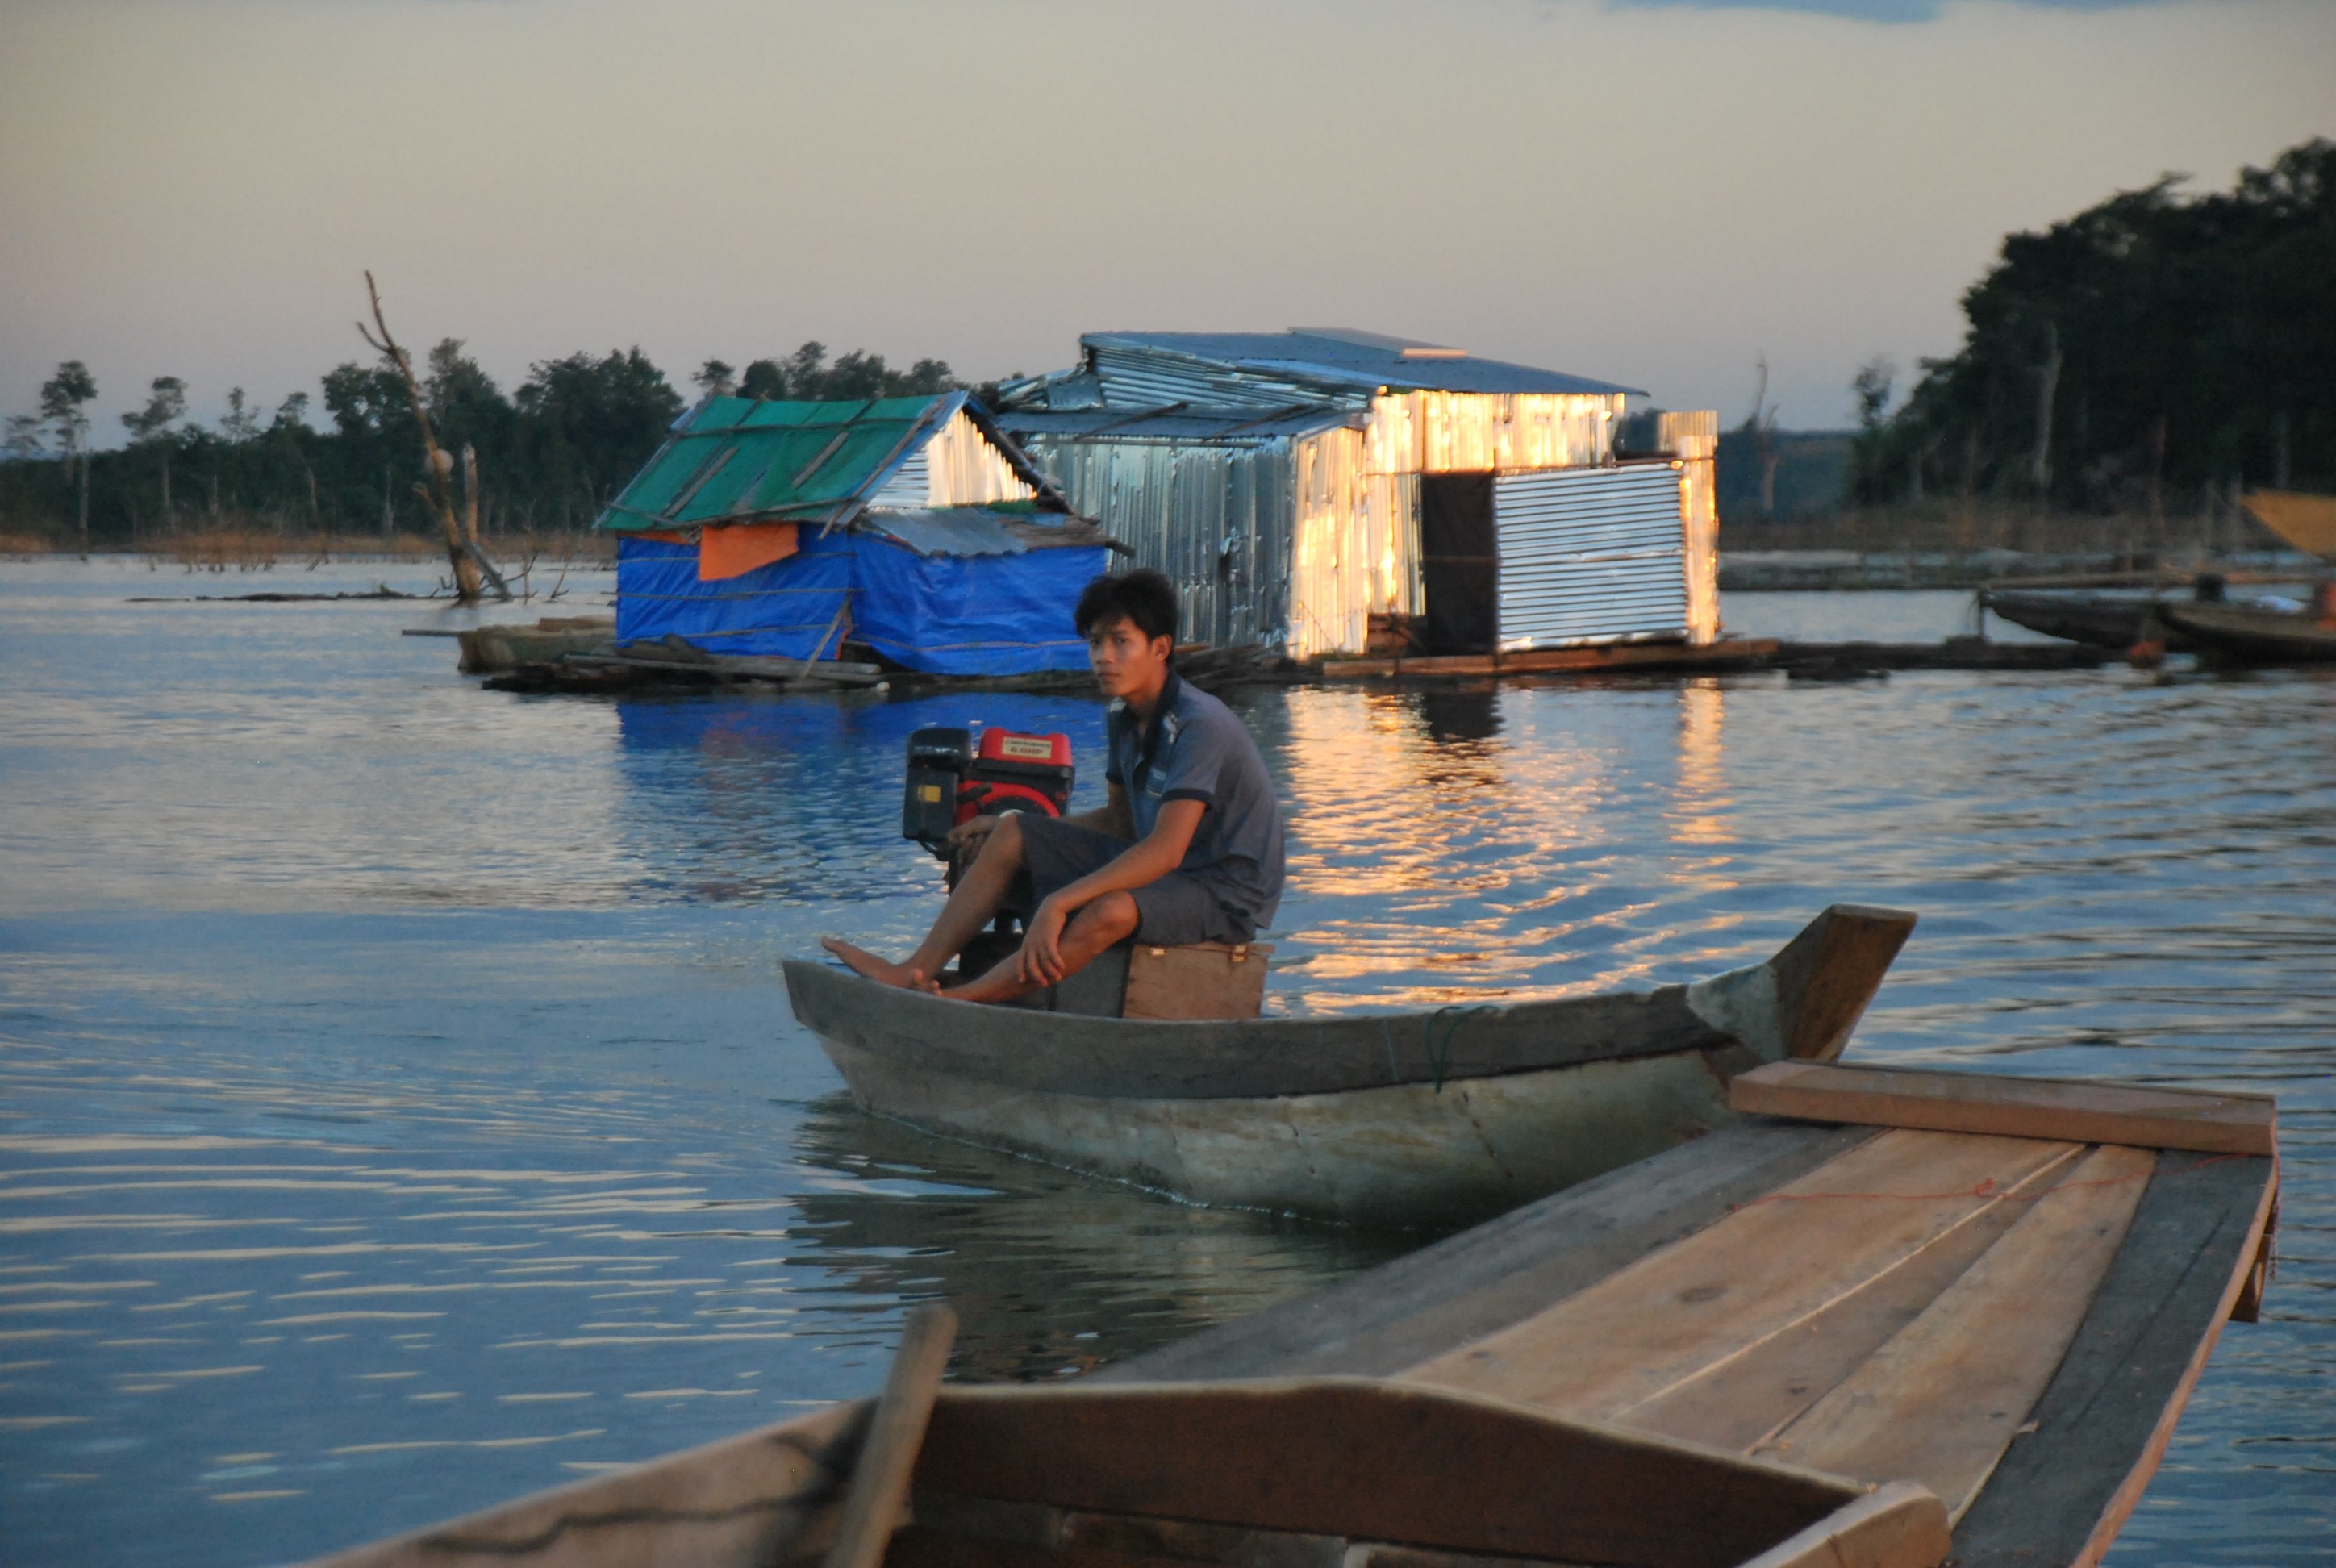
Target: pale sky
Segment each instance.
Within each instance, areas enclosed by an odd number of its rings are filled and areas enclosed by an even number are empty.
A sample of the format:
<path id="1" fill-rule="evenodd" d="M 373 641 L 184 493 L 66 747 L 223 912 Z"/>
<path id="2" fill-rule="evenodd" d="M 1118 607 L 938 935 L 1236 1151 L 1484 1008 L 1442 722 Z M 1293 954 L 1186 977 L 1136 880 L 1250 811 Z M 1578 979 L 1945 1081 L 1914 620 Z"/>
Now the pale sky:
<path id="1" fill-rule="evenodd" d="M 1846 423 L 1849 377 L 1868 356 L 1944 355 L 1960 340 L 1958 301 L 2011 229 L 2039 227 L 2174 170 L 2213 188 L 2313 134 L 2336 135 L 2336 0 L 1967 3 L 1962 0 L 833 0 L 816 5 L 728 0 L 0 0 L 0 413 L 27 412 L 56 361 L 82 357 L 101 384 L 97 434 L 109 443 L 153 375 L 180 375 L 207 419 L 236 384 L 267 407 L 364 349 L 353 328 L 368 266 L 383 281 L 393 326 L 412 346 L 460 336 L 509 391 L 534 359 L 638 344 L 681 388 L 701 360 L 786 353 L 808 337 L 907 360 L 938 355 L 969 380 L 1071 364 L 1082 330 L 1362 326 L 1647 388 L 1662 405 L 1746 414 L 1760 353 L 1786 427 Z"/>

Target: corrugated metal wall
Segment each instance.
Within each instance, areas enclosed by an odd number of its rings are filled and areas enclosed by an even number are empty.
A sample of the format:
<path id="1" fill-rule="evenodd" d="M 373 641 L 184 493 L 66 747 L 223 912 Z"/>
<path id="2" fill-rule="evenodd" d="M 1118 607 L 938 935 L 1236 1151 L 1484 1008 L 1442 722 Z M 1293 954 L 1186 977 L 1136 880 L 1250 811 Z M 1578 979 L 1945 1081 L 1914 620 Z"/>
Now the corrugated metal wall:
<path id="1" fill-rule="evenodd" d="M 1416 391 L 1381 394 L 1372 400 L 1367 429 L 1368 472 L 1407 473 L 1569 468 L 1600 465 L 1611 461 L 1615 427 L 1626 402 L 1622 394 L 1494 394 Z"/>
<path id="2" fill-rule="evenodd" d="M 1689 633 L 1681 499 L 1683 470 L 1666 463 L 1612 468 L 1501 474 L 1494 482 L 1494 510 L 1499 545 L 1499 647 L 1503 651 L 1682 637 Z"/>
<path id="3" fill-rule="evenodd" d="M 925 509 L 1032 499 L 1036 492 L 1015 472 L 1009 463 L 960 409 L 937 432 L 908 457 L 868 502 L 870 506 L 896 509 Z"/>
<path id="4" fill-rule="evenodd" d="M 1297 524 L 1287 642 L 1291 657 L 1305 658 L 1366 649 L 1371 613 L 1416 613 L 1419 609 L 1417 474 L 1373 474 L 1366 472 L 1366 433 L 1340 428 L 1296 441 Z"/>
<path id="5" fill-rule="evenodd" d="M 1279 642 L 1289 617 L 1294 518 L 1291 444 L 1285 437 L 1250 443 L 1199 443 L 1030 435 L 1022 442 L 1025 452 L 1062 490 L 1073 511 L 1099 520 L 1112 535 L 1134 549 L 1136 563 L 1162 570 L 1180 589 L 1183 638 L 1223 647 Z"/>

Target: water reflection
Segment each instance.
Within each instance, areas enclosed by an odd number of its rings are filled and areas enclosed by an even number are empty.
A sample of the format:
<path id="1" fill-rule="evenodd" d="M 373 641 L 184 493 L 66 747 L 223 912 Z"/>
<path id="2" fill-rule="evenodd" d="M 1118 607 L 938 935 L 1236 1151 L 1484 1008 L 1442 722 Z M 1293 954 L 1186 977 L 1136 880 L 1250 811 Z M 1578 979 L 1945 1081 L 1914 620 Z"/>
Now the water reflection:
<path id="1" fill-rule="evenodd" d="M 722 902 L 853 901 L 928 893 L 936 884 L 934 862 L 896 835 L 902 762 L 908 735 L 927 725 L 990 726 L 1071 735 L 1077 768 L 1076 810 L 1102 803 L 1104 706 L 1098 700 L 1002 693 L 890 701 L 870 692 L 794 697 L 742 695 L 630 701 L 617 705 L 618 774 L 624 803 L 617 819 L 623 858 L 639 870 L 633 885 L 637 896 Z"/>
<path id="2" fill-rule="evenodd" d="M 797 1201 L 800 1236 L 818 1241 L 817 1261 L 839 1277 L 834 1289 L 872 1298 L 949 1300 L 960 1321 L 951 1375 L 982 1380 L 1017 1380 L 1072 1374 L 1189 1336 L 1201 1328 L 1254 1311 L 1409 1250 L 1416 1239 L 1184 1205 L 978 1148 L 933 1139 L 903 1125 L 860 1113 L 841 1095 L 815 1106 L 796 1136 L 798 1156 L 836 1180 L 814 1183 Z"/>

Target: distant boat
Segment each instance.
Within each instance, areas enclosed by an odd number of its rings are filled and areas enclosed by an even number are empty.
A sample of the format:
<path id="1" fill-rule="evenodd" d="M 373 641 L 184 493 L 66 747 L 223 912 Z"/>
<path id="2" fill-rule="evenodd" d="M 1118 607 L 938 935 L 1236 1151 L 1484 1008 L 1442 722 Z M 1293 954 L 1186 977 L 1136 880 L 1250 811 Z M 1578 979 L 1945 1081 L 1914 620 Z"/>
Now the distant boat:
<path id="1" fill-rule="evenodd" d="M 2143 640 L 2149 618 L 2158 599 L 2096 592 L 1988 589 L 1981 590 L 1979 600 L 1985 609 L 2031 631 L 2087 645 L 2124 652 Z"/>
<path id="2" fill-rule="evenodd" d="M 795 1017 L 816 1035 L 865 1109 L 942 1135 L 1207 1203 L 1372 1223 L 1435 1222 L 1499 1212 L 1707 1133 L 1728 1121 L 1726 1085 L 1734 1075 L 1769 1061 L 1833 1059 L 1840 1051 L 1915 922 L 1906 911 L 1835 904 L 1767 961 L 1691 984 L 1555 1000 L 1452 1005 L 1432 1010 L 1337 1017 L 1142 1018 L 987 1006 L 879 985 L 822 961 L 789 960 L 784 972 Z"/>
<path id="3" fill-rule="evenodd" d="M 2192 646 L 2227 658 L 2254 664 L 2317 663 L 2336 661 L 2336 616 L 2304 611 L 2298 613 L 2221 604 L 2171 603 L 2158 607 L 2158 615 Z"/>
<path id="4" fill-rule="evenodd" d="M 916 1309 L 882 1393 L 320 1560 L 315 1568 L 750 1568 L 822 1563 L 825 1568 L 1063 1568 L 1281 1563 L 1365 1568 L 1600 1563 L 1607 1568 L 2007 1568 L 2098 1563 L 2144 1493 L 2225 1320 L 2255 1321 L 2266 1283 L 2279 1177 L 2271 1097 L 2113 1085 L 1780 1063 L 1736 1079 L 1737 1125 L 1371 1271 L 1071 1384 L 940 1386 L 953 1320 L 942 1308 Z"/>

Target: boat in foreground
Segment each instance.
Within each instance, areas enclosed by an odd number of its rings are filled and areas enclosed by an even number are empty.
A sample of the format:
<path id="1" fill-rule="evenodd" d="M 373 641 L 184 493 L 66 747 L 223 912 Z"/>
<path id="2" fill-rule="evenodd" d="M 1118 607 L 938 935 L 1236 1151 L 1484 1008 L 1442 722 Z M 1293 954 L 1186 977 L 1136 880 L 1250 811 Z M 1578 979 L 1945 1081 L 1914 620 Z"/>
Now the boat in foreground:
<path id="1" fill-rule="evenodd" d="M 1728 1080 L 1761 1063 L 1837 1057 L 1916 920 L 1903 911 L 1835 904 L 1767 961 L 1688 985 L 1556 1000 L 1451 1006 L 1426 1012 L 1317 1018 L 1148 1018 L 988 1007 L 879 985 L 822 962 L 791 959 L 784 968 L 794 1016 L 815 1034 L 864 1108 L 931 1132 L 1173 1193 L 1187 1200 L 1376 1223 L 1428 1222 L 1497 1213 L 1725 1125 Z"/>
<path id="2" fill-rule="evenodd" d="M 1486 1558 L 1639 1568 L 2042 1568 L 2098 1562 L 2144 1492 L 2224 1320 L 2253 1321 L 2264 1286 L 2277 1191 L 2275 1112 L 2269 1097 L 1783 1062 L 1737 1077 L 1737 1124 L 1356 1277 L 1072 1385 L 932 1388 L 943 1354 L 916 1321 L 881 1401 L 850 1404 L 324 1560 L 332 1568 L 627 1568 L 647 1564 L 1070 1568 L 1278 1562 L 1335 1568 L 1456 1568 Z"/>

